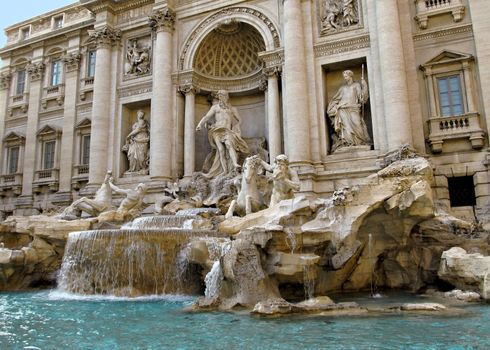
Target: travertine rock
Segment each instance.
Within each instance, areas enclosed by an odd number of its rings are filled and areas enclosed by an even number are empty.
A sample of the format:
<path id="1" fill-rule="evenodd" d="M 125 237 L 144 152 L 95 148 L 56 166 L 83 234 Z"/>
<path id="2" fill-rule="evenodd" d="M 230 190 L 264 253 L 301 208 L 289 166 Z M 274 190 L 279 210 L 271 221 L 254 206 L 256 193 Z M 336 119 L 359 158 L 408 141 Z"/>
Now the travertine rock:
<path id="1" fill-rule="evenodd" d="M 478 253 L 469 254 L 462 248 L 458 247 L 454 247 L 442 253 L 438 274 L 440 278 L 452 284 L 458 288 L 465 290 L 476 291 L 485 299 L 490 299 L 490 256 L 484 256 Z"/>

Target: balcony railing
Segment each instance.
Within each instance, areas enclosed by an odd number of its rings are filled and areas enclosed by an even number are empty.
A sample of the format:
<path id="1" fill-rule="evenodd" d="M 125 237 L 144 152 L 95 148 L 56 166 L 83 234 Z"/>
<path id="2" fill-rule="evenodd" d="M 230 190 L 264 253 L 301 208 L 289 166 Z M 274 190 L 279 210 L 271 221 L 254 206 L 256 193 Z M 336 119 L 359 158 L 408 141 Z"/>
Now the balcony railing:
<path id="1" fill-rule="evenodd" d="M 52 168 L 54 169 L 49 169 L 37 170 L 35 173 L 35 178 L 33 184 L 33 191 L 38 193 L 41 192 L 42 187 L 48 187 L 50 191 L 57 191 L 58 189 L 59 173 L 59 169 Z"/>
<path id="2" fill-rule="evenodd" d="M 11 96 L 9 102 L 8 112 L 10 116 L 12 116 L 15 109 L 20 109 L 22 113 L 26 113 L 28 108 L 28 101 L 29 95 L 26 91 L 25 93 L 17 95 Z"/>
<path id="3" fill-rule="evenodd" d="M 434 153 L 438 153 L 442 152 L 442 146 L 444 142 L 456 139 L 469 139 L 473 149 L 481 149 L 484 144 L 484 132 L 481 126 L 480 117 L 478 113 L 469 113 L 460 116 L 444 117 L 438 117 L 430 118 L 428 122 L 429 126 L 429 142 Z"/>
<path id="4" fill-rule="evenodd" d="M 43 88 L 43 97 L 41 101 L 41 105 L 46 109 L 48 106 L 48 102 L 55 99 L 58 105 L 59 106 L 63 105 L 65 92 L 65 88 L 64 84 L 58 84 L 60 85 L 50 86 Z"/>
<path id="5" fill-rule="evenodd" d="M 417 21 L 421 29 L 426 29 L 428 25 L 429 16 L 430 17 L 447 13 L 451 13 L 453 17 L 454 22 L 458 22 L 462 20 L 464 16 L 465 11 L 465 7 L 462 2 L 462 0 L 416 0 L 417 14 L 415 18 Z"/>
<path id="6" fill-rule="evenodd" d="M 12 190 L 15 194 L 19 194 L 21 193 L 22 185 L 22 177 L 23 179 L 22 173 L 16 173 L 14 174 L 4 174 L 0 176 L 1 177 L 0 190 L 0 194 L 8 190 Z"/>

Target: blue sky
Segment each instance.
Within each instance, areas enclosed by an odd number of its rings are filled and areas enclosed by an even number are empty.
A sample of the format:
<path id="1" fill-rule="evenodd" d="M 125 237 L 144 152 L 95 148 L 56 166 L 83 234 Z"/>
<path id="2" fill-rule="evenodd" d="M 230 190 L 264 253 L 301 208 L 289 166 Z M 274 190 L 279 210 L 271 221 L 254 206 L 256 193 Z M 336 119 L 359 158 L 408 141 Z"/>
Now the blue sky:
<path id="1" fill-rule="evenodd" d="M 7 27 L 11 25 L 36 16 L 76 2 L 78 0 L 2 0 L 2 4 L 0 12 L 0 27 L 1 31 L 0 40 L 0 47 L 5 46 L 6 38 L 3 30 Z"/>

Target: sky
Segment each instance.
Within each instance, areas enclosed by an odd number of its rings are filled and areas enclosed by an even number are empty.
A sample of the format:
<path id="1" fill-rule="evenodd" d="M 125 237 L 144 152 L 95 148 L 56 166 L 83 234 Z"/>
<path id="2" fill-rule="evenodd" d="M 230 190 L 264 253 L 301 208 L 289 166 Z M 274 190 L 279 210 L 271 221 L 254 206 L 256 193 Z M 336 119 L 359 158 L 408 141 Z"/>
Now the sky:
<path id="1" fill-rule="evenodd" d="M 28 19 L 70 4 L 77 2 L 77 0 L 1 0 L 2 4 L 0 12 L 0 27 L 1 31 L 0 40 L 0 48 L 6 45 L 6 38 L 4 33 L 4 29 L 9 26 Z"/>

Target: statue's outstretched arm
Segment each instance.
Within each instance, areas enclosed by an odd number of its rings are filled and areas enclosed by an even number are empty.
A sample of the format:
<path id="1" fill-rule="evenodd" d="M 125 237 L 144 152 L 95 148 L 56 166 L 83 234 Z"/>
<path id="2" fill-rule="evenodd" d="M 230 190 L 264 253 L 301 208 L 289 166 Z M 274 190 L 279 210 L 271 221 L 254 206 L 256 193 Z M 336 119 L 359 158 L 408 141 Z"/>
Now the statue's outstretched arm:
<path id="1" fill-rule="evenodd" d="M 215 113 L 215 109 L 213 105 L 207 113 L 201 120 L 198 124 L 196 128 L 196 131 L 199 131 L 202 127 L 204 125 L 209 121 L 209 119 L 213 117 Z"/>

